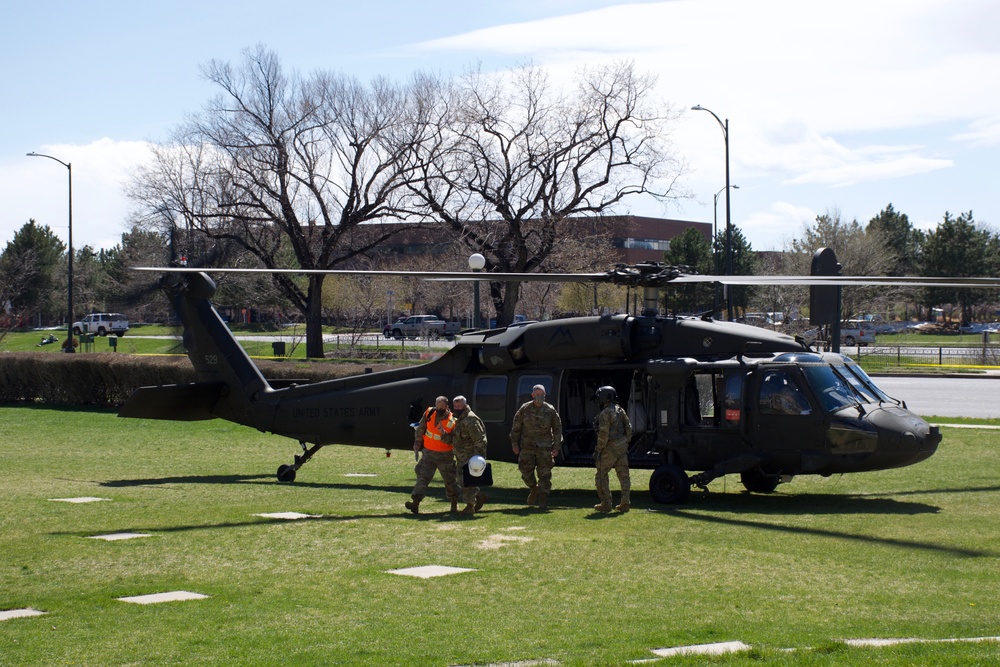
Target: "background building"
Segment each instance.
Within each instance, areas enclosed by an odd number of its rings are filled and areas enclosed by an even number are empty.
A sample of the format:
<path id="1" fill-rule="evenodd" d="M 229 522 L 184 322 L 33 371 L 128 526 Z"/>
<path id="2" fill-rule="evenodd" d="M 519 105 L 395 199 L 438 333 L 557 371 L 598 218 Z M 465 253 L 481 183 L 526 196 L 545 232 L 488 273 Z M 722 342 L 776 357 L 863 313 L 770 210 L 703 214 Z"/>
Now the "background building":
<path id="1" fill-rule="evenodd" d="M 712 225 L 708 223 L 662 218 L 627 215 L 566 219 L 565 243 L 571 243 L 575 239 L 590 239 L 603 237 L 610 252 L 607 256 L 608 269 L 619 263 L 632 264 L 640 262 L 662 261 L 665 251 L 669 249 L 671 240 L 691 227 L 696 228 L 711 242 Z M 379 249 L 384 253 L 415 256 L 450 254 L 468 250 L 454 247 L 455 238 L 441 226 L 417 227 L 402 223 L 396 223 L 385 227 L 398 227 L 401 231 Z"/>

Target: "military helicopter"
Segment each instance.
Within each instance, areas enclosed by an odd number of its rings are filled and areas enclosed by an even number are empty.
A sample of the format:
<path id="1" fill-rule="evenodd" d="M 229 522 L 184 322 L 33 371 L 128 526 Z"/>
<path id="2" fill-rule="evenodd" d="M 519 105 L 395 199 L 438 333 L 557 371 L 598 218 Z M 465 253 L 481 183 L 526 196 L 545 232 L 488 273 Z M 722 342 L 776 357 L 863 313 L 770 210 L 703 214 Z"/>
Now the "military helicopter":
<path id="1" fill-rule="evenodd" d="M 183 342 L 199 379 L 195 383 L 138 388 L 122 407 L 119 417 L 187 421 L 220 418 L 296 440 L 303 451 L 276 471 L 279 482 L 294 482 L 297 471 L 323 447 L 338 444 L 409 450 L 413 441 L 413 424 L 437 396 L 465 395 L 486 426 L 490 460 L 516 462 L 509 439 L 512 416 L 539 383 L 562 416 L 564 438 L 557 465 L 592 466 L 596 436 L 592 422 L 599 409 L 593 398 L 598 387 L 613 386 L 634 427 L 628 458 L 632 467 L 653 470 L 648 487 L 655 502 L 677 505 L 686 501 L 693 485 L 705 490 L 712 479 L 737 473 L 748 492 L 768 493 L 798 475 L 829 475 L 909 466 L 932 456 L 941 440 L 940 430 L 907 410 L 904 402 L 887 396 L 853 360 L 840 354 L 814 351 L 800 338 L 739 323 L 713 320 L 707 316 L 657 316 L 658 289 L 668 283 L 703 282 L 846 285 L 860 283 L 858 278 L 696 276 L 681 268 L 652 263 L 589 274 L 474 274 L 451 272 L 406 273 L 432 279 L 469 280 L 603 281 L 643 288 L 644 312 L 640 315 L 608 315 L 525 323 L 497 329 L 464 331 L 452 348 L 437 359 L 419 366 L 311 383 L 269 382 L 242 348 L 211 303 L 216 287 L 209 273 L 227 269 L 141 268 L 164 272 L 161 284 L 184 325 Z M 904 284 L 944 286 L 954 279 L 901 279 Z M 347 274 L 399 273 L 372 271 L 322 271 Z M 900 284 L 898 279 L 873 279 L 884 284 Z M 996 279 L 983 279 L 981 286 L 997 286 Z"/>

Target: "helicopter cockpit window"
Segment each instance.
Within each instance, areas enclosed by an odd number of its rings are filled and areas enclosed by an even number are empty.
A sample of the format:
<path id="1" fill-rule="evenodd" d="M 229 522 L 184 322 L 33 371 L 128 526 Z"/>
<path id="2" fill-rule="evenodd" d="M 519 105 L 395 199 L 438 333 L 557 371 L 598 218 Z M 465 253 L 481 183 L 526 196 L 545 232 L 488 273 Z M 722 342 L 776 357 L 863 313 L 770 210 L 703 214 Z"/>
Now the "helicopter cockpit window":
<path id="1" fill-rule="evenodd" d="M 489 422 L 503 422 L 506 418 L 506 398 L 507 376 L 484 376 L 476 379 L 473 402 L 475 412 L 483 420 Z"/>
<path id="2" fill-rule="evenodd" d="M 845 374 L 855 388 L 864 395 L 869 398 L 870 402 L 875 403 L 887 402 L 898 403 L 895 399 L 893 399 L 883 392 L 865 372 L 861 367 L 855 364 L 847 364 L 845 367 Z"/>
<path id="3" fill-rule="evenodd" d="M 762 377 L 759 399 L 759 409 L 761 414 L 807 415 L 811 413 L 811 407 L 808 400 L 793 375 L 786 371 L 780 370 L 768 370 Z"/>
<path id="4" fill-rule="evenodd" d="M 859 395 L 851 388 L 850 384 L 839 375 L 830 365 L 808 365 L 801 367 L 808 382 L 820 399 L 823 407 L 827 412 L 835 412 L 848 407 L 857 406 L 861 401 Z"/>

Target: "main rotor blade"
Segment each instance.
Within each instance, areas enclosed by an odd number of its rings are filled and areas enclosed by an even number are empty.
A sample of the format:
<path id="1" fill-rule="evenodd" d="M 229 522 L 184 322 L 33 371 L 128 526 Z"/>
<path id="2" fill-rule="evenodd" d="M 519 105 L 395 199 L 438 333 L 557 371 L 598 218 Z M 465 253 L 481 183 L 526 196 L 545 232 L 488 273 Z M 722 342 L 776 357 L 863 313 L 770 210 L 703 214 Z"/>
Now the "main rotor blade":
<path id="1" fill-rule="evenodd" d="M 426 280 L 441 281 L 584 283 L 592 282 L 654 287 L 663 287 L 676 284 L 709 283 L 756 286 L 806 286 L 810 285 L 965 288 L 1000 288 L 1000 277 L 934 277 L 918 276 L 896 277 L 872 276 L 732 276 L 706 275 L 681 272 L 675 267 L 663 267 L 662 271 L 652 272 L 623 267 L 603 273 L 518 273 L 451 271 L 338 270 L 334 269 L 293 269 L 178 267 L 129 267 L 133 270 L 149 272 L 275 274 L 414 277 Z"/>
<path id="2" fill-rule="evenodd" d="M 501 281 L 546 282 L 592 282 L 608 279 L 605 273 L 584 274 L 540 273 L 523 273 L 423 271 L 358 270 L 312 269 L 287 269 L 184 267 L 131 267 L 129 270 L 166 273 L 210 273 L 277 274 L 320 275 L 409 277 L 415 277 L 428 280 L 469 281 Z"/>

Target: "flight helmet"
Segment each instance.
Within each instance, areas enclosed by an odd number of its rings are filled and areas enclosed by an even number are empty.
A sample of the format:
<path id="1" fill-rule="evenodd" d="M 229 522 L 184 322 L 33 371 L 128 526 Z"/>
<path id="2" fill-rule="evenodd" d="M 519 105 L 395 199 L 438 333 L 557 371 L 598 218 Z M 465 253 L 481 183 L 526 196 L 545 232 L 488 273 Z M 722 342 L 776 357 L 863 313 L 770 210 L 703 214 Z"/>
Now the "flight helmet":
<path id="1" fill-rule="evenodd" d="M 601 404 L 603 404 L 617 401 L 617 393 L 614 387 L 610 386 L 603 386 L 598 388 L 594 398 Z"/>

